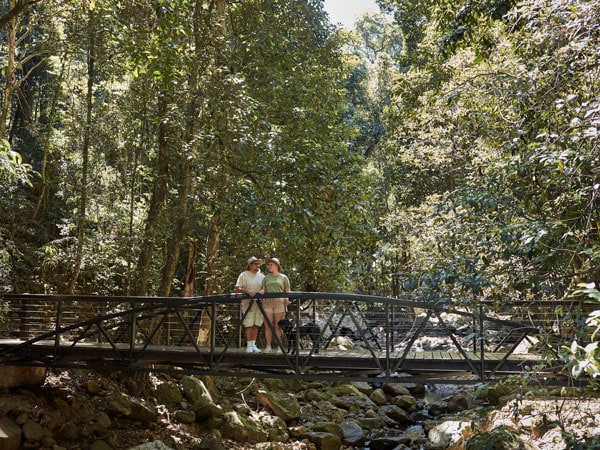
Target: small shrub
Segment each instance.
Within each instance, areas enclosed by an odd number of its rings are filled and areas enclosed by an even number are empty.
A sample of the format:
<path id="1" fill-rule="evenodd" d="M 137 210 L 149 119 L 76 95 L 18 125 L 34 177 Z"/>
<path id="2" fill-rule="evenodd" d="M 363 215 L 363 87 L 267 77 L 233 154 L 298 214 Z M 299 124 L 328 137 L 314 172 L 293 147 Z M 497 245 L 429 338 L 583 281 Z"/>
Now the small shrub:
<path id="1" fill-rule="evenodd" d="M 466 450 L 516 450 L 522 448 L 522 445 L 519 440 L 515 431 L 510 430 L 505 427 L 501 426 L 491 431 L 479 431 L 471 438 L 463 442 Z"/>

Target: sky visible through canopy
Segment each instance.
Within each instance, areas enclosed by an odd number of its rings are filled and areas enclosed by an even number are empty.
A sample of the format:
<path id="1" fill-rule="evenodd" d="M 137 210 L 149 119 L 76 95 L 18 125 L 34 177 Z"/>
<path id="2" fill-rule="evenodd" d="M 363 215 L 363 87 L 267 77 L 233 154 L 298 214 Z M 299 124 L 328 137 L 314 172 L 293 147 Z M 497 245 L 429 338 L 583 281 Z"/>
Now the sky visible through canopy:
<path id="1" fill-rule="evenodd" d="M 366 11 L 372 14 L 380 12 L 375 0 L 324 0 L 324 9 L 329 14 L 330 20 L 333 24 L 341 23 L 346 28 L 352 28 L 356 18 L 362 16 Z"/>

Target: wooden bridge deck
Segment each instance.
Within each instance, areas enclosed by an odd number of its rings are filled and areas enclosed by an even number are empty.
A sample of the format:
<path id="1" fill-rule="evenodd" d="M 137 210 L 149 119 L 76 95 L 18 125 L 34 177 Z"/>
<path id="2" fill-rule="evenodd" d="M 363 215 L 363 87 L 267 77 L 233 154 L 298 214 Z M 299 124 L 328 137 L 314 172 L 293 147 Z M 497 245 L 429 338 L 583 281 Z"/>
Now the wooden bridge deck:
<path id="1" fill-rule="evenodd" d="M 245 348 L 240 348 L 146 345 L 137 345 L 132 348 L 127 344 L 118 344 L 60 341 L 57 345 L 55 341 L 45 340 L 23 347 L 22 351 L 12 351 L 9 363 L 14 364 L 40 365 L 59 368 L 81 368 L 144 371 L 181 372 L 221 376 L 274 377 L 290 377 L 308 379 L 382 380 L 396 376 L 399 372 L 411 375 L 414 381 L 421 380 L 449 383 L 474 383 L 481 380 L 472 376 L 473 368 L 480 372 L 502 376 L 521 373 L 528 367 L 540 362 L 541 358 L 534 354 L 485 353 L 482 370 L 480 354 L 468 351 L 464 353 L 443 351 L 396 351 L 388 353 L 384 351 L 322 349 L 318 355 L 302 349 L 298 354 L 276 353 L 246 353 Z M 2 339 L 0 343 L 0 350 L 13 349 L 24 342 L 13 339 Z"/>

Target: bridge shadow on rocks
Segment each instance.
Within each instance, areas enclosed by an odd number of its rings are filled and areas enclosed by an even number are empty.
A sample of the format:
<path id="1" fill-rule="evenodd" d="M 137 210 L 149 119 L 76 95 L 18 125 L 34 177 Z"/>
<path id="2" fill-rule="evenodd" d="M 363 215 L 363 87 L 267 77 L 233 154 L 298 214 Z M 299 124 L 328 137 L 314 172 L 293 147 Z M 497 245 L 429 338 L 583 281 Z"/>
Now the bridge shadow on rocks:
<path id="1" fill-rule="evenodd" d="M 471 384 L 497 381 L 507 376 L 527 374 L 528 381 L 550 384 L 568 384 L 568 375 L 559 351 L 562 345 L 569 345 L 573 335 L 563 329 L 567 317 L 573 324 L 585 314 L 586 306 L 575 302 L 505 302 L 500 305 L 482 302 L 475 304 L 455 302 L 418 302 L 395 298 L 342 293 L 294 292 L 288 294 L 290 302 L 287 318 L 295 324 L 317 324 L 316 336 L 306 336 L 297 325 L 290 333 L 274 343 L 284 350 L 273 353 L 246 353 L 241 302 L 246 298 L 264 313 L 261 300 L 282 294 L 267 294 L 249 298 L 242 293 L 188 298 L 75 296 L 57 295 L 7 294 L 2 296 L 3 309 L 0 318 L 0 364 L 49 367 L 212 375 L 217 376 L 315 380 L 384 382 L 396 380 L 400 376 L 411 376 L 413 382 L 432 384 Z M 261 329 L 258 346 L 264 346 Z M 275 328 L 266 319 L 264 327 Z M 557 321 L 558 308 L 563 320 Z"/>

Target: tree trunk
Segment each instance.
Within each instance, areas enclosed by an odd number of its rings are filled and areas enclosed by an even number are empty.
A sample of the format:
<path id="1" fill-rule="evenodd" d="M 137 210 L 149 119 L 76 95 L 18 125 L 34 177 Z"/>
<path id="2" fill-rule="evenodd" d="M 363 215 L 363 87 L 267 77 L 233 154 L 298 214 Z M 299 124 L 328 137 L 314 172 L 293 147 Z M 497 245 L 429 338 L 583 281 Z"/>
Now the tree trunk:
<path id="1" fill-rule="evenodd" d="M 216 211 L 210 221 L 206 244 L 206 271 L 208 276 L 205 285 L 204 295 L 210 295 L 217 292 L 216 273 L 216 262 L 218 253 L 220 236 L 220 214 Z M 202 314 L 198 339 L 198 345 L 203 346 L 208 346 L 210 342 L 211 330 L 211 322 L 209 314 Z"/>
<path id="2" fill-rule="evenodd" d="M 187 121 L 182 142 L 184 151 L 180 158 L 181 160 L 179 188 L 179 198 L 177 208 L 175 212 L 175 225 L 173 233 L 169 240 L 165 264 L 163 268 L 159 296 L 169 296 L 183 244 L 188 234 L 189 228 L 189 213 L 193 189 L 193 177 L 191 171 L 191 163 L 197 150 L 196 137 L 196 132 L 202 119 L 202 112 L 197 98 L 199 74 L 199 66 L 197 63 L 192 69 L 188 80 L 189 102 L 187 106 Z M 196 32 L 196 47 L 202 48 L 199 33 L 201 8 L 201 2 L 197 2 L 194 14 L 194 20 Z M 197 61 L 204 55 L 197 54 Z"/>
<path id="3" fill-rule="evenodd" d="M 83 249 L 87 219 L 87 199 L 89 160 L 89 155 L 91 135 L 94 81 L 95 29 L 95 21 L 93 9 L 88 9 L 88 28 L 87 79 L 86 108 L 86 120 L 82 150 L 82 170 L 80 192 L 79 211 L 77 229 L 77 243 L 74 268 L 67 290 L 69 294 L 73 294 L 80 273 L 83 256 Z"/>
<path id="4" fill-rule="evenodd" d="M 206 271 L 208 275 L 206 280 L 204 294 L 207 295 L 212 295 L 218 293 L 217 275 L 216 277 L 218 264 L 217 263 L 217 259 L 220 241 L 220 212 L 215 212 L 210 220 L 206 243 Z"/>
<path id="5" fill-rule="evenodd" d="M 7 121 L 14 91 L 14 86 L 17 84 L 14 76 L 15 72 L 16 35 L 19 24 L 18 14 L 14 14 L 9 21 L 9 29 L 6 34 L 7 46 L 7 58 L 5 76 L 5 86 L 3 96 L 2 107 L 0 111 L 0 140 L 5 138 L 7 127 Z M 15 0 L 9 0 L 9 10 L 12 11 L 15 9 Z"/>
<path id="6" fill-rule="evenodd" d="M 188 249 L 187 266 L 186 273 L 184 281 L 183 297 L 190 297 L 194 295 L 195 289 L 195 278 L 196 274 L 195 267 L 195 262 L 197 254 L 197 246 L 195 240 L 189 243 Z"/>
<path id="7" fill-rule="evenodd" d="M 53 171 L 58 156 L 52 153 L 50 144 L 53 131 L 52 123 L 55 118 L 61 90 L 57 87 L 54 91 L 51 99 L 46 121 L 44 124 L 45 130 L 41 145 L 43 152 L 39 180 L 40 186 L 35 207 L 32 214 L 32 221 L 35 222 L 43 215 L 47 212 L 48 204 L 48 200 L 51 194 L 51 186 L 49 182 L 50 175 Z M 57 81 L 59 85 L 64 78 L 65 66 L 63 62 Z"/>
<path id="8" fill-rule="evenodd" d="M 180 186 L 179 199 L 177 208 L 175 212 L 175 224 L 173 233 L 169 239 L 167 247 L 167 252 L 162 272 L 161 282 L 158 295 L 166 297 L 170 295 L 171 288 L 182 247 L 185 238 L 189 227 L 189 200 L 191 189 L 190 163 L 187 155 L 183 155 L 183 161 L 181 165 Z"/>
<path id="9" fill-rule="evenodd" d="M 156 235 L 159 226 L 162 209 L 165 202 L 167 190 L 167 182 L 169 170 L 169 150 L 168 142 L 169 128 L 168 121 L 165 117 L 167 114 L 167 103 L 165 95 L 159 95 L 158 100 L 159 116 L 160 120 L 158 132 L 158 151 L 154 184 L 148 213 L 145 228 L 138 264 L 138 277 L 134 295 L 143 296 L 147 295 L 147 287 L 150 271 Z"/>

